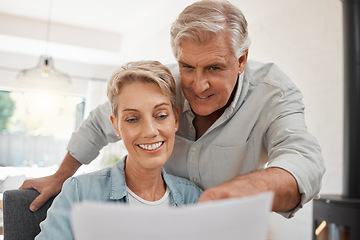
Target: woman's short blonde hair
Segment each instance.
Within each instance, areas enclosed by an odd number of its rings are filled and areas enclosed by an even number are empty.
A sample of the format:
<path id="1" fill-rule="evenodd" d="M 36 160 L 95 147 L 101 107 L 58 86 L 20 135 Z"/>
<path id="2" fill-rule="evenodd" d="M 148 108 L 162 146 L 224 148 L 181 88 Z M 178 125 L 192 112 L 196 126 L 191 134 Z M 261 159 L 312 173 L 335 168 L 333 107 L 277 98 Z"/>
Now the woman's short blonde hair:
<path id="1" fill-rule="evenodd" d="M 124 65 L 118 70 L 114 72 L 109 81 L 107 87 L 107 95 L 111 105 L 112 112 L 116 118 L 117 114 L 117 98 L 123 86 L 128 83 L 139 82 L 150 83 L 154 83 L 158 85 L 164 94 L 170 99 L 171 103 L 174 113 L 176 113 L 176 89 L 175 82 L 170 70 L 164 65 L 157 61 L 138 61 L 136 62 L 131 62 Z"/>

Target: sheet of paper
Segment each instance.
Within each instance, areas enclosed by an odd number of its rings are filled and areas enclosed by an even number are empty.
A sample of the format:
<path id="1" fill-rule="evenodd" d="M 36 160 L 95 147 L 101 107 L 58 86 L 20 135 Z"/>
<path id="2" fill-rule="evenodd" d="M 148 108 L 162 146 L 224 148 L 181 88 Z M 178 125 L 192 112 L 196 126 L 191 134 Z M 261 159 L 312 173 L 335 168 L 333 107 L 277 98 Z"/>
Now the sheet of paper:
<path id="1" fill-rule="evenodd" d="M 245 198 L 223 200 L 182 207 L 156 208 L 135 208 L 125 204 L 85 202 L 80 203 L 74 206 L 71 215 L 72 226 L 74 235 L 76 240 L 120 239 L 131 240 L 186 240 L 190 239 L 203 240 L 215 240 L 224 239 L 228 240 L 237 239 L 265 240 L 267 235 L 268 219 L 272 204 L 273 193 L 269 192 Z"/>

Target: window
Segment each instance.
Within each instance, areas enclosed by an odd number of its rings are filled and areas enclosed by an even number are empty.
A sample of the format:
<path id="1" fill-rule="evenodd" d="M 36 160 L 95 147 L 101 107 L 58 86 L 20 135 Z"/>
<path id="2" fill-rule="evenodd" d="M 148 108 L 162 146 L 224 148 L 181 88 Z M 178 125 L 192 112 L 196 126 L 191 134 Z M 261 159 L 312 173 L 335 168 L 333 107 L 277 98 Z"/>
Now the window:
<path id="1" fill-rule="evenodd" d="M 57 94 L 42 93 L 40 92 L 0 91 L 0 166 L 27 167 L 47 167 L 60 164 L 66 153 L 66 146 L 71 135 L 77 128 L 83 119 L 84 113 L 85 101 L 82 97 Z"/>

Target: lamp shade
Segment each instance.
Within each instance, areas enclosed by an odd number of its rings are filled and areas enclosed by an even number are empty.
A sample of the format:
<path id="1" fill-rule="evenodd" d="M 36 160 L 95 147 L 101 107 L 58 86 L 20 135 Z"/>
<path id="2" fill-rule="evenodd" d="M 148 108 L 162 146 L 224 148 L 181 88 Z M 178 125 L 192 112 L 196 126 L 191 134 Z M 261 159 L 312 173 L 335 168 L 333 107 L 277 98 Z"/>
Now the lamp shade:
<path id="1" fill-rule="evenodd" d="M 71 79 L 68 75 L 59 71 L 55 69 L 52 57 L 46 55 L 42 55 L 39 60 L 38 64 L 35 68 L 25 69 L 19 72 L 17 79 L 20 84 L 25 87 L 29 87 L 29 86 L 41 89 L 43 88 L 48 90 L 51 89 L 56 89 L 58 88 L 63 89 L 70 88 L 71 84 Z"/>

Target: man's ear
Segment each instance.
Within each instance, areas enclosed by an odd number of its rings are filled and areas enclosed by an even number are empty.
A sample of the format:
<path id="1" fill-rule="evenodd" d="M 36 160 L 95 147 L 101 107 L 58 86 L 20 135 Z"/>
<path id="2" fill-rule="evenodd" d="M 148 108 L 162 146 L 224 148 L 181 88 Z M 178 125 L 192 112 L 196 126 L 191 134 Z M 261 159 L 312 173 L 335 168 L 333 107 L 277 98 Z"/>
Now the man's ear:
<path id="1" fill-rule="evenodd" d="M 238 75 L 240 75 L 244 70 L 247 62 L 248 54 L 248 50 L 246 50 L 246 52 L 238 59 L 239 63 L 239 68 Z"/>
<path id="2" fill-rule="evenodd" d="M 121 139 L 121 135 L 119 130 L 118 127 L 118 122 L 116 117 L 112 114 L 110 117 L 110 119 L 114 128 L 116 134 L 119 139 Z"/>

